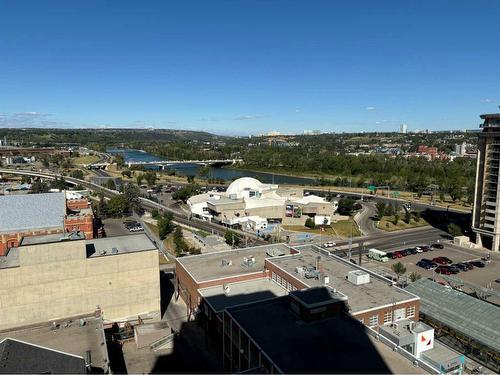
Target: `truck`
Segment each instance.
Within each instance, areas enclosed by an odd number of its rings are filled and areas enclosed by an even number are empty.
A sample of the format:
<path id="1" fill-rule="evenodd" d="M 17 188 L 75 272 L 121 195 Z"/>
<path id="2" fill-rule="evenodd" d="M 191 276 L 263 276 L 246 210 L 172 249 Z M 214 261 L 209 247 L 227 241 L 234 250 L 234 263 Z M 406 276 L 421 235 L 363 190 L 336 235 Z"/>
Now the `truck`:
<path id="1" fill-rule="evenodd" d="M 373 248 L 368 250 L 368 258 L 370 258 L 384 263 L 389 261 L 387 254 L 383 251 Z"/>

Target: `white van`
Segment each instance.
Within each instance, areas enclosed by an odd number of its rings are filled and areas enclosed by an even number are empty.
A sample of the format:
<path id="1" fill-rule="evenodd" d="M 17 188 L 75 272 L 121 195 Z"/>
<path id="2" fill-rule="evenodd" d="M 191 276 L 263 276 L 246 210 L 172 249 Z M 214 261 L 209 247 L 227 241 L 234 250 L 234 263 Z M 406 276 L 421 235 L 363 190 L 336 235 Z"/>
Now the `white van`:
<path id="1" fill-rule="evenodd" d="M 389 260 L 386 253 L 383 251 L 373 248 L 368 250 L 368 257 L 370 258 L 384 263 L 389 261 L 387 260 Z"/>

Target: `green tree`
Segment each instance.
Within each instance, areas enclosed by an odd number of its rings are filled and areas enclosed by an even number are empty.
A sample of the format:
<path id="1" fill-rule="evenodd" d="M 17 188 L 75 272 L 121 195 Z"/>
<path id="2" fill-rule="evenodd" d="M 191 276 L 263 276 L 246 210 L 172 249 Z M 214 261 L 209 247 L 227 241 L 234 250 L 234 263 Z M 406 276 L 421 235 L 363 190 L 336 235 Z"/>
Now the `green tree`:
<path id="1" fill-rule="evenodd" d="M 126 198 L 123 194 L 117 194 L 119 195 L 115 195 L 108 201 L 107 206 L 107 213 L 111 216 L 116 217 L 123 216 L 124 214 L 128 212 L 129 208 L 128 202 Z"/>
<path id="2" fill-rule="evenodd" d="M 444 192 L 440 192 L 439 194 L 439 198 L 441 202 L 445 202 L 445 194 Z"/>
<path id="3" fill-rule="evenodd" d="M 351 215 L 354 209 L 355 204 L 355 200 L 351 198 L 344 198 L 339 200 L 338 205 L 337 212 L 341 215 Z"/>
<path id="4" fill-rule="evenodd" d="M 410 211 L 406 211 L 405 214 L 404 222 L 408 224 L 410 224 L 411 220 L 411 213 Z"/>
<path id="5" fill-rule="evenodd" d="M 84 177 L 83 171 L 81 170 L 75 169 L 77 170 L 72 170 L 70 173 L 70 177 L 78 179 L 83 179 Z"/>
<path id="6" fill-rule="evenodd" d="M 159 215 L 160 217 L 158 209 L 157 210 L 156 208 L 152 210 L 151 213 L 151 217 L 154 219 L 159 219 Z"/>
<path id="7" fill-rule="evenodd" d="M 122 171 L 121 173 L 123 177 L 131 178 L 132 174 L 132 171 L 128 170 L 124 170 L 126 171 Z"/>
<path id="8" fill-rule="evenodd" d="M 148 185 L 148 186 L 152 186 L 156 183 L 157 177 L 156 173 L 153 171 L 147 171 L 144 175 L 144 177 Z"/>
<path id="9" fill-rule="evenodd" d="M 414 271 L 410 273 L 409 277 L 412 283 L 413 282 L 414 282 L 420 279 L 421 279 L 422 276 L 418 273 Z"/>
<path id="10" fill-rule="evenodd" d="M 106 181 L 105 186 L 106 188 L 112 190 L 116 190 L 116 185 L 113 179 L 111 178 Z"/>
<path id="11" fill-rule="evenodd" d="M 386 208 L 386 204 L 383 202 L 379 201 L 378 203 L 377 201 L 376 208 L 377 212 L 377 216 L 380 220 L 384 215 L 385 217 Z"/>
<path id="12" fill-rule="evenodd" d="M 140 196 L 140 191 L 138 187 L 132 184 L 126 184 L 123 189 L 123 194 L 128 203 L 128 212 L 136 212 L 137 214 L 141 214 L 144 212 L 139 198 Z"/>
<path id="13" fill-rule="evenodd" d="M 170 213 L 166 213 L 158 220 L 158 224 L 159 236 L 161 240 L 164 240 L 167 236 L 168 234 L 172 232 L 173 228 L 173 222 L 172 224 L 173 215 Z"/>
<path id="14" fill-rule="evenodd" d="M 187 201 L 191 196 L 198 194 L 200 188 L 199 185 L 195 184 L 191 184 L 183 187 L 177 191 L 172 194 L 172 199 L 177 200 Z"/>
<path id="15" fill-rule="evenodd" d="M 32 185 L 31 187 L 31 191 L 34 193 L 47 193 L 49 190 L 49 188 L 47 184 L 43 182 L 39 181 L 35 181 Z"/>
<path id="16" fill-rule="evenodd" d="M 108 215 L 107 205 L 103 194 L 102 193 L 100 191 L 98 195 L 99 201 L 95 209 L 96 216 L 100 218 L 106 218 Z"/>
<path id="17" fill-rule="evenodd" d="M 137 174 L 136 179 L 137 185 L 139 185 L 140 186 L 145 177 L 143 174 Z"/>
<path id="18" fill-rule="evenodd" d="M 187 175 L 189 176 L 185 176 L 187 177 L 187 181 L 189 184 L 193 184 L 195 179 L 195 176 L 193 175 Z"/>
<path id="19" fill-rule="evenodd" d="M 447 230 L 450 235 L 454 237 L 461 236 L 463 235 L 463 233 L 461 229 L 458 225 L 454 223 L 451 223 L 447 226 Z"/>
<path id="20" fill-rule="evenodd" d="M 241 241 L 234 231 L 228 230 L 225 233 L 224 238 L 226 243 L 233 246 L 237 246 L 240 242 Z"/>
<path id="21" fill-rule="evenodd" d="M 313 219 L 309 217 L 310 218 L 307 218 L 305 222 L 305 226 L 308 228 L 313 229 L 315 228 L 315 224 Z"/>
<path id="22" fill-rule="evenodd" d="M 400 215 L 399 214 L 395 214 L 394 216 L 393 223 L 394 225 L 398 225 L 400 219 Z"/>
<path id="23" fill-rule="evenodd" d="M 450 187 L 449 192 L 450 195 L 453 201 L 454 202 L 463 198 L 463 193 L 462 188 L 457 185 L 454 185 Z"/>
<path id="24" fill-rule="evenodd" d="M 66 182 L 63 177 L 59 177 L 61 178 L 56 178 L 56 179 L 51 181 L 50 186 L 51 188 L 56 189 L 62 190 L 66 189 Z"/>
<path id="25" fill-rule="evenodd" d="M 113 160 L 115 164 L 116 164 L 118 169 L 121 169 L 125 164 L 124 156 L 120 154 L 116 154 Z"/>
<path id="26" fill-rule="evenodd" d="M 399 282 L 400 276 L 406 273 L 406 268 L 401 262 L 397 262 L 391 266 L 392 271 L 396 274 L 397 280 L 398 284 Z"/>

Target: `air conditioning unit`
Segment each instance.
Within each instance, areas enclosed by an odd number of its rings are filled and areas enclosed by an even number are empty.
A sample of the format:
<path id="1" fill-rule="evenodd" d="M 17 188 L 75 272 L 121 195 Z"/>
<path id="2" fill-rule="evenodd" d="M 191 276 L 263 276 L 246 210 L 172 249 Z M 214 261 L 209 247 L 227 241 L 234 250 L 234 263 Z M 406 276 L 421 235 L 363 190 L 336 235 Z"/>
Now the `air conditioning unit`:
<path id="1" fill-rule="evenodd" d="M 370 282 L 370 275 L 366 272 L 359 270 L 354 270 L 356 271 L 352 271 L 348 272 L 348 281 L 355 285 L 359 285 L 366 284 Z"/>

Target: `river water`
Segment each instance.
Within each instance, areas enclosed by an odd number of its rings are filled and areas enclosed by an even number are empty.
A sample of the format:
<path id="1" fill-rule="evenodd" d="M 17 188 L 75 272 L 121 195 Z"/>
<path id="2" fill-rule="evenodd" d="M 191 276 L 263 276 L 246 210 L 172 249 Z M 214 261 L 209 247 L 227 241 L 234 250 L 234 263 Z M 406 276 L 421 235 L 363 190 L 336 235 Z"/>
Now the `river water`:
<path id="1" fill-rule="evenodd" d="M 314 179 L 310 178 L 298 177 L 267 173 L 227 168 L 211 167 L 208 177 L 222 179 L 229 181 L 242 177 L 253 177 L 264 183 L 302 185 L 314 183 Z M 166 160 L 141 150 L 111 148 L 106 150 L 110 154 L 123 154 L 125 162 L 132 161 L 157 161 Z M 194 164 L 184 164 L 180 165 L 172 165 L 168 168 L 174 169 L 178 175 L 190 175 L 199 176 L 198 172 L 201 166 Z M 148 166 L 147 169 L 160 170 L 155 166 Z"/>

